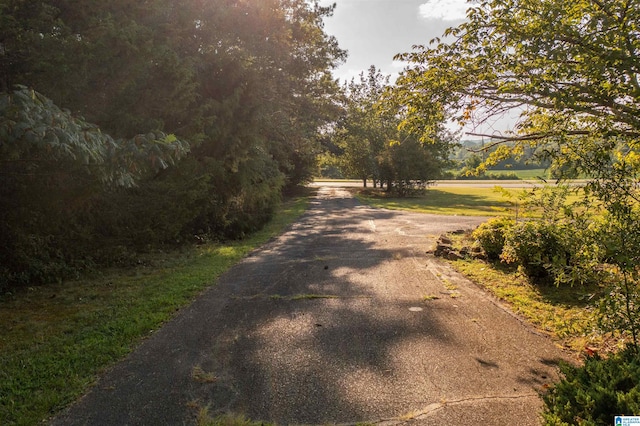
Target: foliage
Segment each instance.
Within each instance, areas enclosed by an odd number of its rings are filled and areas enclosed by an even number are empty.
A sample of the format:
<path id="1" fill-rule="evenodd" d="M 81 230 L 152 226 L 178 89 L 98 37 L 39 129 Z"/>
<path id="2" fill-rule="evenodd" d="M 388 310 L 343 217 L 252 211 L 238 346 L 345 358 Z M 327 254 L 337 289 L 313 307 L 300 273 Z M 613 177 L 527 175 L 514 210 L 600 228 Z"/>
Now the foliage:
<path id="1" fill-rule="evenodd" d="M 572 213 L 571 220 L 580 225 L 585 247 L 593 244 L 594 210 L 603 210 L 613 228 L 596 247 L 613 246 L 619 249 L 610 259 L 621 284 L 615 294 L 623 300 L 624 311 L 637 304 L 637 297 L 632 288 L 639 266 L 636 222 L 639 197 L 637 182 L 640 169 L 638 139 L 640 135 L 640 85 L 637 78 L 638 60 L 637 50 L 640 45 L 640 2 L 621 0 L 606 1 L 584 0 L 569 2 L 554 0 L 484 0 L 468 10 L 467 21 L 444 32 L 450 41 L 431 47 L 418 46 L 414 51 L 397 57 L 410 63 L 398 81 L 397 100 L 407 105 L 406 126 L 413 127 L 428 124 L 428 117 L 440 109 L 447 111 L 459 122 L 471 125 L 484 123 L 509 111 L 516 111 L 520 117 L 514 134 L 477 135 L 492 138 L 488 148 L 497 147 L 487 159 L 487 166 L 494 165 L 510 156 L 520 156 L 530 149 L 544 161 L 551 163 L 552 173 L 560 179 L 582 176 L 590 177 L 585 189 L 583 208 Z M 626 324 L 630 327 L 637 345 L 637 327 L 628 314 Z M 536 262 L 548 262 L 555 257 L 536 256 Z M 553 247 L 557 236 L 548 241 Z"/>
<path id="2" fill-rule="evenodd" d="M 61 110 L 41 94 L 22 87 L 12 92 L 0 95 L 0 174 L 3 184 L 0 190 L 0 262 L 2 273 L 0 292 L 11 284 L 33 284 L 62 279 L 93 266 L 93 259 L 81 254 L 85 247 L 79 242 L 91 232 L 88 223 L 79 221 L 79 216 L 89 205 L 93 194 L 107 191 L 115 187 L 131 187 L 144 178 L 174 163 L 188 152 L 188 146 L 171 135 L 167 136 L 160 132 L 137 136 L 129 140 L 115 140 L 95 126 Z"/>
<path id="3" fill-rule="evenodd" d="M 519 180 L 523 179 L 518 173 L 509 171 L 509 172 L 502 171 L 499 173 L 495 173 L 477 174 L 475 170 L 471 170 L 463 168 L 460 174 L 453 176 L 452 174 L 450 178 L 457 180 Z"/>
<path id="4" fill-rule="evenodd" d="M 585 0 L 569 3 L 553 0 L 486 0 L 469 9 L 467 22 L 445 32 L 455 41 L 440 44 L 433 48 L 419 47 L 413 52 L 399 56 L 417 65 L 405 72 L 399 83 L 402 89 L 418 94 L 408 105 L 416 108 L 414 120 L 418 120 L 426 108 L 439 105 L 455 108 L 456 118 L 464 122 L 471 122 L 524 105 L 523 115 L 526 119 L 519 128 L 531 136 L 568 135 L 602 133 L 633 135 L 638 123 L 637 83 L 634 76 L 637 59 L 635 53 L 638 43 L 637 27 L 640 15 L 640 5 L 635 1 L 618 0 L 607 2 Z"/>
<path id="5" fill-rule="evenodd" d="M 587 215 L 583 209 L 583 200 L 573 193 L 581 192 L 581 188 L 559 185 L 555 186 L 545 185 L 521 191 L 518 195 L 521 216 L 530 218 L 516 223 L 503 220 L 497 228 L 491 220 L 476 229 L 477 238 L 485 248 L 490 260 L 501 260 L 508 264 L 518 265 L 533 282 L 550 284 L 587 285 L 605 282 L 602 265 L 604 249 L 601 242 L 606 241 L 599 232 L 598 213 Z M 508 197 L 513 195 L 503 190 Z"/>
<path id="6" fill-rule="evenodd" d="M 584 365 L 578 367 L 568 364 L 564 364 L 560 367 L 564 377 L 559 383 L 555 384 L 543 398 L 546 404 L 544 416 L 546 425 L 611 425 L 615 415 L 638 415 L 640 411 L 640 359 L 636 350 L 635 346 L 629 346 L 624 350 L 605 359 L 597 355 L 588 357 L 584 361 Z"/>
<path id="7" fill-rule="evenodd" d="M 535 148 L 525 146 L 521 154 L 516 157 L 515 156 L 505 159 L 490 167 L 486 163 L 487 158 L 500 147 L 491 139 L 487 142 L 483 139 L 479 140 L 462 140 L 456 144 L 450 155 L 450 158 L 454 164 L 454 170 L 458 170 L 458 175 L 467 174 L 480 174 L 495 175 L 497 170 L 518 173 L 525 171 L 532 171 L 535 169 L 547 169 L 550 165 L 549 161 L 544 159 L 542 155 L 543 149 L 539 147 Z M 504 144 L 514 146 L 516 143 L 510 142 Z M 547 173 L 540 173 L 539 175 L 543 176 Z"/>
<path id="8" fill-rule="evenodd" d="M 362 179 L 365 187 L 368 178 L 373 179 L 374 186 L 386 184 L 388 190 L 402 196 L 406 195 L 415 189 L 424 189 L 430 181 L 440 176 L 442 168 L 446 163 L 451 144 L 451 136 L 443 128 L 436 134 L 427 139 L 421 134 L 411 134 L 399 129 L 401 108 L 388 102 L 385 96 L 390 89 L 389 76 L 383 76 L 373 65 L 366 76 L 362 72 L 357 83 L 355 79 L 345 86 L 344 113 L 338 121 L 333 133 L 334 144 L 340 148 L 338 155 L 344 175 Z"/>
<path id="9" fill-rule="evenodd" d="M 136 136 L 129 140 L 116 140 L 101 132 L 99 128 L 60 109 L 44 96 L 23 86 L 18 86 L 13 92 L 0 94 L 0 165 L 4 177 L 39 175 L 53 175 L 55 171 L 68 174 L 77 173 L 109 185 L 127 187 L 134 186 L 136 179 L 140 178 L 146 170 L 156 172 L 173 164 L 188 152 L 188 145 L 173 136 L 157 132 Z"/>
<path id="10" fill-rule="evenodd" d="M 379 113 L 376 106 L 385 90 L 389 85 L 389 76 L 385 76 L 372 65 L 367 74 L 361 73 L 357 82 L 355 78 L 344 86 L 343 113 L 336 124 L 332 139 L 340 151 L 338 156 L 344 175 L 362 179 L 365 186 L 367 179 L 372 178 L 375 186 L 380 179 L 380 173 L 377 158 L 384 149 L 386 144 L 396 133 L 397 123 L 392 116 Z"/>
<path id="11" fill-rule="evenodd" d="M 414 138 L 407 137 L 403 142 L 390 141 L 378 158 L 381 182 L 386 182 L 388 190 L 399 196 L 405 196 L 416 190 L 423 190 L 434 180 L 439 177 L 441 165 L 432 145 L 422 144 Z"/>
<path id="12" fill-rule="evenodd" d="M 508 264 L 516 264 L 522 267 L 526 275 L 535 282 L 546 284 L 552 284 L 556 278 L 549 272 L 554 264 L 567 265 L 570 259 L 570 254 L 562 244 L 562 239 L 557 235 L 558 229 L 549 223 L 541 221 L 526 221 L 517 223 L 505 232 L 505 239 L 504 248 L 500 256 L 501 260 Z"/>
<path id="13" fill-rule="evenodd" d="M 637 209 L 632 212 L 620 215 L 608 214 L 603 217 L 594 232 L 594 238 L 598 240 L 602 262 L 607 266 L 608 278 L 605 282 L 608 297 L 601 302 L 599 306 L 600 315 L 598 325 L 604 330 L 631 335 L 632 342 L 638 347 L 640 336 L 640 280 L 637 257 L 639 232 L 637 220 L 639 220 Z"/>
<path id="14" fill-rule="evenodd" d="M 334 9 L 303 0 L 267 0 L 259 2 L 229 2 L 225 0 L 172 2 L 167 0 L 99 2 L 0 0 L 0 89 L 5 89 L 1 99 L 0 148 L 2 219 L 2 273 L 10 282 L 26 284 L 62 279 L 96 263 L 122 263 L 140 250 L 204 239 L 239 238 L 260 228 L 271 216 L 284 191 L 309 181 L 316 167 L 316 156 L 320 149 L 320 128 L 338 116 L 333 98 L 339 89 L 330 72 L 345 56 L 334 38 L 324 33 L 323 21 Z M 16 85 L 24 85 L 16 93 L 10 89 Z"/>
<path id="15" fill-rule="evenodd" d="M 474 239 L 478 241 L 490 261 L 498 261 L 503 251 L 505 244 L 505 233 L 514 226 L 514 221 L 507 218 L 496 218 L 483 223 L 473 231 L 472 236 Z"/>

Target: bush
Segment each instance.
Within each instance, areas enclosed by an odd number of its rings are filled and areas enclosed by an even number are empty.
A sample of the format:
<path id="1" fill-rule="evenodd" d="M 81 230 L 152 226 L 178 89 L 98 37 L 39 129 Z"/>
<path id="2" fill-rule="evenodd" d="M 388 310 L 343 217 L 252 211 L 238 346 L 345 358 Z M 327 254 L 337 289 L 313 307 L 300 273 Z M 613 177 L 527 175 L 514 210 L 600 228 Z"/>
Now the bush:
<path id="1" fill-rule="evenodd" d="M 606 359 L 596 355 L 585 359 L 584 365 L 580 367 L 562 363 L 561 368 L 564 378 L 551 389 L 543 398 L 546 405 L 544 416 L 546 425 L 612 425 L 615 415 L 640 415 L 640 358 L 635 347 L 630 345 L 625 350 Z"/>
<path id="2" fill-rule="evenodd" d="M 567 265 L 571 256 L 562 242 L 559 228 L 551 223 L 540 221 L 527 221 L 518 223 L 508 229 L 505 235 L 505 243 L 500 258 L 506 263 L 519 265 L 530 279 L 534 282 L 542 284 L 554 283 L 556 274 L 551 271 Z"/>
<path id="3" fill-rule="evenodd" d="M 429 184 L 440 175 L 441 164 L 438 154 L 430 144 L 423 144 L 415 139 L 409 138 L 400 143 L 396 141 L 389 142 L 378 158 L 378 165 L 381 181 L 387 183 L 387 190 L 395 195 L 402 197 L 416 195 L 422 193 Z"/>
<path id="4" fill-rule="evenodd" d="M 477 174 L 475 169 L 470 169 L 465 167 L 455 176 L 451 175 L 450 178 L 457 180 L 522 180 L 517 174 L 513 172 L 505 173 L 489 173 Z"/>
<path id="5" fill-rule="evenodd" d="M 497 219 L 492 219 L 482 224 L 472 233 L 472 237 L 477 240 L 485 252 L 489 260 L 495 261 L 499 260 L 505 244 L 505 232 L 509 229 L 514 226 L 515 222 L 513 220 L 505 218 L 495 218 Z"/>

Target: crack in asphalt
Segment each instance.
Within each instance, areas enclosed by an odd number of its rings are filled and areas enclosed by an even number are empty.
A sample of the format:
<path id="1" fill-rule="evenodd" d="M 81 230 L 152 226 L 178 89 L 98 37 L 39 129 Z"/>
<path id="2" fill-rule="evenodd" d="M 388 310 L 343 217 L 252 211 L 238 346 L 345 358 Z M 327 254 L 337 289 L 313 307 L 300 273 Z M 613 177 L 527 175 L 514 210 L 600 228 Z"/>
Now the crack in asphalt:
<path id="1" fill-rule="evenodd" d="M 340 426 L 352 426 L 366 424 L 381 426 L 392 426 L 409 423 L 422 420 L 428 420 L 435 413 L 448 407 L 455 406 L 464 406 L 487 402 L 514 401 L 523 399 L 538 398 L 539 394 L 531 393 L 530 394 L 512 395 L 505 395 L 483 396 L 473 397 L 456 400 L 449 400 L 435 403 L 431 403 L 424 408 L 420 410 L 413 411 L 397 417 L 377 420 L 354 423 L 347 423 Z"/>

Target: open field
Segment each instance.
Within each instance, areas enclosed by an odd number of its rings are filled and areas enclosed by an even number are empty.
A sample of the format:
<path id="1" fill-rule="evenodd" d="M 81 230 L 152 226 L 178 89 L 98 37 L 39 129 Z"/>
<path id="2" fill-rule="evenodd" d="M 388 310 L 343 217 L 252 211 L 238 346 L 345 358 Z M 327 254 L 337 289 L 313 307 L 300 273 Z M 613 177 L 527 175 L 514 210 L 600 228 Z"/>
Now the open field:
<path id="1" fill-rule="evenodd" d="M 361 201 L 372 206 L 383 208 L 434 214 L 474 216 L 515 216 L 518 203 L 508 199 L 499 191 L 491 187 L 463 186 L 443 186 L 427 189 L 424 195 L 414 197 L 398 198 L 387 196 L 384 191 L 366 190 L 354 190 Z M 520 190 L 514 189 L 510 192 L 515 194 Z"/>
<path id="2" fill-rule="evenodd" d="M 499 175 L 505 174 L 508 175 L 515 174 L 519 179 L 526 180 L 536 180 L 540 178 L 547 179 L 548 177 L 548 169 L 540 169 L 518 170 L 504 169 L 502 170 L 488 170 L 487 173 Z"/>

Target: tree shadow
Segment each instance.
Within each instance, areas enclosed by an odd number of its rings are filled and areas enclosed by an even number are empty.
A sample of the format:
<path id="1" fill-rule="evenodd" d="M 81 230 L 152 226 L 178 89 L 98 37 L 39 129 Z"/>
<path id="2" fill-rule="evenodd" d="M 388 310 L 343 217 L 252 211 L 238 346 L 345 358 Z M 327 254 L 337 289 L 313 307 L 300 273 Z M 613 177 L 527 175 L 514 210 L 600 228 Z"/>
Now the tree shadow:
<path id="1" fill-rule="evenodd" d="M 253 419 L 285 424 L 318 424 L 356 422 L 397 416 L 428 404 L 436 393 L 475 394 L 478 386 L 492 383 L 501 388 L 501 374 L 496 374 L 500 350 L 486 345 L 483 328 L 460 313 L 457 302 L 444 298 L 425 302 L 419 293 L 389 295 L 385 288 L 403 285 L 402 280 L 420 272 L 412 262 L 410 271 L 396 271 L 394 263 L 404 256 L 411 260 L 413 253 L 401 238 L 381 247 L 374 225 L 392 219 L 387 238 L 391 238 L 404 222 L 404 213 L 363 207 L 351 196 L 326 196 L 321 190 L 303 217 L 284 234 L 270 242 L 223 275 L 216 286 L 203 294 L 101 381 L 96 389 L 59 420 L 59 424 L 180 424 L 190 419 L 190 407 L 207 407 L 212 416 L 230 412 L 241 413 Z M 465 336 L 461 336 L 451 318 L 468 320 Z M 458 369 L 485 371 L 474 379 L 456 373 Z M 464 351 L 483 353 L 482 358 Z M 430 350 L 445 356 L 432 357 Z M 457 227 L 457 221 L 447 225 Z"/>
<path id="2" fill-rule="evenodd" d="M 381 297 L 376 285 L 348 278 L 375 270 L 385 263 L 394 262 L 401 250 L 377 248 L 371 230 L 366 228 L 367 221 L 380 221 L 393 217 L 396 213 L 377 209 L 355 210 L 360 205 L 354 198 L 325 199 L 318 198 L 312 201 L 309 210 L 291 230 L 230 271 L 219 285 L 232 293 L 233 297 L 220 313 L 219 318 L 228 324 L 216 340 L 224 343 L 213 353 L 207 366 L 221 379 L 215 384 L 197 386 L 191 398 L 206 400 L 212 412 L 241 412 L 252 418 L 284 424 L 315 424 L 347 422 L 384 415 L 384 406 L 372 407 L 361 404 L 348 394 L 361 392 L 351 387 L 365 386 L 365 382 L 383 380 L 393 375 L 392 350 L 403 342 L 427 338 L 441 345 L 451 345 L 450 335 L 437 317 L 426 312 L 418 316 L 408 310 L 421 301 L 394 301 L 391 315 L 389 300 Z"/>
<path id="3" fill-rule="evenodd" d="M 380 192 L 374 193 L 369 192 L 366 196 L 373 200 L 383 200 L 385 205 L 392 208 L 400 208 L 412 210 L 419 210 L 427 208 L 436 212 L 446 212 L 454 210 L 473 210 L 481 212 L 485 212 L 489 215 L 494 214 L 498 211 L 503 211 L 514 207 L 509 201 L 493 200 L 483 196 L 470 194 L 456 194 L 449 192 L 431 188 L 422 195 L 409 197 L 397 197 Z"/>

